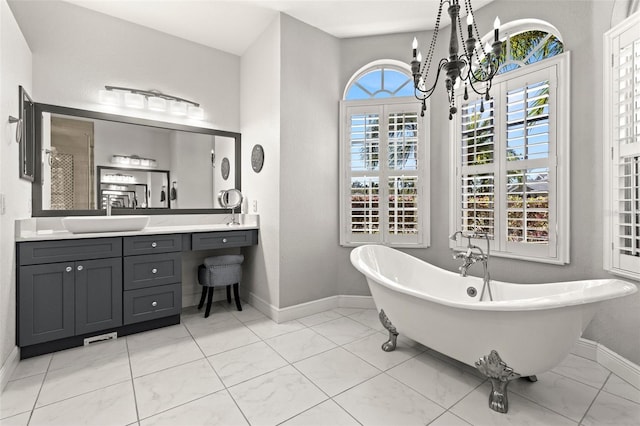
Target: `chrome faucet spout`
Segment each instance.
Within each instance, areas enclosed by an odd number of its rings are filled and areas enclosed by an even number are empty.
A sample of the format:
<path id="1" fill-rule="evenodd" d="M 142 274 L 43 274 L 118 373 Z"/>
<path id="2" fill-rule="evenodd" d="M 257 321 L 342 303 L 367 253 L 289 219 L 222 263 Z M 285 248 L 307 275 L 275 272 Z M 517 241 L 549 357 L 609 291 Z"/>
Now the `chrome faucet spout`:
<path id="1" fill-rule="evenodd" d="M 458 268 L 460 272 L 461 277 L 466 277 L 470 266 L 479 261 L 483 264 L 483 285 L 479 300 L 482 301 L 486 290 L 489 296 L 489 300 L 493 301 L 493 297 L 490 285 L 490 276 L 488 268 L 488 264 L 490 252 L 490 242 L 489 235 L 485 232 L 475 232 L 472 234 L 465 234 L 461 231 L 455 231 L 449 238 L 453 241 L 457 241 L 457 235 L 460 234 L 462 238 L 466 238 L 468 239 L 466 251 L 455 252 L 453 256 L 454 259 L 463 259 L 462 265 Z M 486 252 L 479 247 L 471 243 L 471 238 L 482 238 L 483 236 L 486 240 L 487 246 Z"/>

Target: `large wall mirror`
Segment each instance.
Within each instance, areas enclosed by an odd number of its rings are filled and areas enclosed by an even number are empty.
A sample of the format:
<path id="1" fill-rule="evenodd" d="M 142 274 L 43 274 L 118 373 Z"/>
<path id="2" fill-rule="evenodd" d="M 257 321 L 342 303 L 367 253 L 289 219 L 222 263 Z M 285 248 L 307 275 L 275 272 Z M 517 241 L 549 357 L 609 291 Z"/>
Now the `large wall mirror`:
<path id="1" fill-rule="evenodd" d="M 35 108 L 35 128 L 37 173 L 32 188 L 33 216 L 104 215 L 107 204 L 111 205 L 113 214 L 222 213 L 229 211 L 221 206 L 217 196 L 223 189 L 241 189 L 240 162 L 240 133 L 223 131 L 36 103 Z M 230 170 L 227 178 L 223 179 L 222 166 L 223 159 L 228 159 Z"/>

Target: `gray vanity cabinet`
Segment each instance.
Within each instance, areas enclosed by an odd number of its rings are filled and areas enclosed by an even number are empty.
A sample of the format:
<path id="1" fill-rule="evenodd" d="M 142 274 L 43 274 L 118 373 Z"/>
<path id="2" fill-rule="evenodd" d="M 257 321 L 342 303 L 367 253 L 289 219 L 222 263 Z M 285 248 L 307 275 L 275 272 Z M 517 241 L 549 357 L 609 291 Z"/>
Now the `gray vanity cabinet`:
<path id="1" fill-rule="evenodd" d="M 182 292 L 181 288 L 182 276 L 182 238 L 180 234 L 174 235 L 160 235 L 124 237 L 123 242 L 124 287 L 123 296 L 123 322 L 127 325 L 174 315 L 180 315 L 182 304 Z"/>
<path id="2" fill-rule="evenodd" d="M 74 262 L 26 266 L 21 267 L 19 272 L 18 325 L 18 337 L 19 345 L 23 346 L 50 341 L 72 336 L 75 334 L 75 316 L 74 307 L 75 293 Z"/>
<path id="3" fill-rule="evenodd" d="M 119 238 L 68 241 L 48 241 L 23 243 L 19 245 L 20 266 L 18 270 L 18 340 L 21 347 L 117 327 L 122 325 L 122 273 L 121 244 Z M 103 259 L 94 259 L 101 256 L 119 256 Z"/>
<path id="4" fill-rule="evenodd" d="M 120 258 L 111 258 L 77 262 L 75 266 L 75 334 L 84 334 L 116 327 L 122 326 L 122 263 Z"/>

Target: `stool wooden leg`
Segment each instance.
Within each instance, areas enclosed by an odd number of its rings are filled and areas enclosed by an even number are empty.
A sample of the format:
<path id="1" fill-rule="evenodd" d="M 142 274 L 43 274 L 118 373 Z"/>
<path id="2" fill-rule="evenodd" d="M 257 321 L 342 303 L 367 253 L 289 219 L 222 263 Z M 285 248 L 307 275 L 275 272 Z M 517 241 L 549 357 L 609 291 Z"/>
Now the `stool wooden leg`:
<path id="1" fill-rule="evenodd" d="M 231 291 L 231 286 L 229 285 L 226 286 L 226 290 L 227 302 L 230 303 L 231 303 L 231 294 L 230 289 Z"/>
<path id="2" fill-rule="evenodd" d="M 237 309 L 238 311 L 242 311 L 242 308 L 240 303 L 239 292 L 239 283 L 235 283 L 234 285 L 233 283 L 234 296 L 236 304 Z M 229 289 L 229 287 L 226 288 Z"/>
<path id="3" fill-rule="evenodd" d="M 200 309 L 203 307 L 207 293 L 207 291 L 208 287 L 203 286 L 202 291 L 201 297 L 198 305 L 198 309 Z"/>
<path id="4" fill-rule="evenodd" d="M 213 292 L 214 288 L 213 287 L 209 287 L 208 290 L 207 307 L 206 305 L 205 318 L 207 318 L 208 317 L 210 313 L 213 296 Z"/>

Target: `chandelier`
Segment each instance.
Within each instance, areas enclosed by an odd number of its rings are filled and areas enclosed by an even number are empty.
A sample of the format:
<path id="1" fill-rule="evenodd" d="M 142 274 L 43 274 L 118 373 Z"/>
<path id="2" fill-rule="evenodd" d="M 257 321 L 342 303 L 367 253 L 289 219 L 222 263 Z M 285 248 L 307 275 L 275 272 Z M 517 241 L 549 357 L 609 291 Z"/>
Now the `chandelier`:
<path id="1" fill-rule="evenodd" d="M 440 0 L 436 21 L 427 56 L 422 61 L 422 56 L 418 49 L 418 43 L 415 37 L 412 46 L 413 57 L 411 64 L 416 98 L 422 102 L 421 117 L 426 109 L 426 101 L 433 93 L 437 85 L 441 71 L 446 74 L 445 82 L 449 103 L 449 120 L 457 111 L 455 104 L 455 91 L 460 84 L 464 84 L 464 99 L 468 100 L 468 87 L 488 101 L 493 78 L 499 69 L 499 57 L 501 52 L 502 44 L 499 39 L 499 30 L 500 22 L 497 16 L 494 22 L 494 39 L 491 45 L 487 42 L 484 47 L 479 43 L 480 37 L 477 29 L 471 4 L 471 0 L 464 0 L 464 5 L 467 17 L 467 38 L 464 40 L 460 15 L 461 7 L 458 0 Z M 429 73 L 437 40 L 443 7 L 445 3 L 449 3 L 448 12 L 451 19 L 451 28 L 448 57 L 440 59 L 433 85 L 427 88 L 426 83 Z M 484 104 L 481 97 L 481 112 L 484 112 Z M 463 48 L 463 52 L 459 53 L 460 44 Z M 460 43 L 458 39 L 458 31 L 460 35 Z"/>

